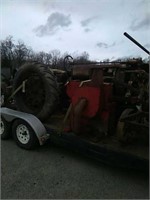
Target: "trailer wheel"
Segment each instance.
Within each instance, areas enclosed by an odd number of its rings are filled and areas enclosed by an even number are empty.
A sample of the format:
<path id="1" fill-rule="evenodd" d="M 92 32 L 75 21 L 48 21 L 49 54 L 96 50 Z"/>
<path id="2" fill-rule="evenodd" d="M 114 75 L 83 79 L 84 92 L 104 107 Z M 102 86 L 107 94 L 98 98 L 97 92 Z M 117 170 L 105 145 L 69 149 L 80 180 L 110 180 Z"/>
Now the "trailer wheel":
<path id="1" fill-rule="evenodd" d="M 0 126 L 0 131 L 1 139 L 4 140 L 9 139 L 10 135 L 10 126 L 9 122 L 7 122 L 1 115 Z"/>
<path id="2" fill-rule="evenodd" d="M 18 119 L 14 121 L 12 128 L 13 137 L 18 146 L 19 146 L 22 148 L 30 150 L 28 149 L 34 149 L 39 143 L 34 131 L 30 125 L 25 121 L 21 119 Z"/>
<path id="3" fill-rule="evenodd" d="M 27 63 L 22 66 L 18 71 L 15 76 L 14 81 L 14 90 L 15 90 L 24 82 L 22 81 L 26 81 L 25 86 L 25 91 L 21 90 L 18 91 L 15 96 L 15 99 L 18 110 L 25 112 L 30 113 L 34 115 L 42 121 L 44 121 L 47 117 L 51 116 L 58 106 L 59 102 L 59 93 L 58 86 L 55 75 L 54 74 L 47 66 L 33 62 L 34 63 Z"/>

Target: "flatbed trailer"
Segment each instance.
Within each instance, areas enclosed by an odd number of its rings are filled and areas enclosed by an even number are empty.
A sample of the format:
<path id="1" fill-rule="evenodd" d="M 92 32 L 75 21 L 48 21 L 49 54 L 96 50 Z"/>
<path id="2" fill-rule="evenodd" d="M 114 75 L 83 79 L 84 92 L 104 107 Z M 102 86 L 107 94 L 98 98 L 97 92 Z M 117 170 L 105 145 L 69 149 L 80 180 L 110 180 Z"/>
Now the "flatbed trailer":
<path id="1" fill-rule="evenodd" d="M 79 153 L 95 159 L 106 164 L 107 164 L 118 167 L 128 168 L 140 170 L 149 170 L 149 148 L 146 144 L 146 146 L 139 144 L 131 144 L 125 145 L 120 143 L 115 136 L 109 136 L 104 138 L 99 141 L 96 142 L 89 139 L 89 135 L 87 136 L 83 134 L 78 136 L 72 132 L 62 132 L 60 133 L 59 131 L 61 127 L 61 123 L 64 117 L 62 114 L 62 116 L 58 115 L 54 115 L 54 116 L 50 118 L 48 122 L 44 125 L 48 133 L 50 134 L 50 138 L 51 142 L 57 145 L 70 149 Z"/>
<path id="2" fill-rule="evenodd" d="M 111 144 L 109 147 L 108 143 L 103 144 L 103 140 L 102 143 L 96 144 L 92 142 L 87 141 L 86 139 L 80 138 L 73 133 L 65 133 L 65 132 L 60 135 L 56 134 L 55 130 L 48 128 L 47 127 L 47 132 L 51 132 L 51 142 L 55 144 L 65 148 L 70 149 L 84 155 L 93 159 L 95 159 L 101 162 L 112 166 L 117 167 L 132 169 L 146 171 L 150 170 L 149 169 L 149 158 L 145 156 L 143 157 L 139 155 L 132 153 L 123 147 L 118 148 L 113 148 Z M 144 152 L 148 153 L 149 149 L 143 149 L 143 154 Z"/>
<path id="3" fill-rule="evenodd" d="M 14 136 L 14 131 L 13 129 L 18 129 L 14 125 L 18 119 L 20 124 L 17 124 L 19 128 L 22 124 L 26 126 L 29 131 L 28 133 L 33 132 L 37 137 L 33 139 L 38 139 L 40 145 L 43 145 L 48 138 L 51 143 L 74 151 L 79 153 L 97 160 L 106 164 L 118 167 L 128 168 L 132 169 L 148 171 L 149 169 L 149 149 L 148 145 L 134 144 L 123 145 L 119 142 L 115 136 L 106 137 L 96 142 L 91 139 L 85 134 L 77 135 L 72 132 L 68 132 L 62 131 L 60 133 L 64 116 L 63 114 L 54 115 L 43 124 L 33 115 L 21 112 L 6 108 L 1 108 L 1 115 L 3 119 L 7 122 L 6 126 L 12 128 L 8 131 L 10 135 L 12 130 Z M 17 139 L 14 137 L 17 143 L 20 147 L 27 148 L 19 144 Z M 23 123 L 19 120 L 26 121 Z"/>

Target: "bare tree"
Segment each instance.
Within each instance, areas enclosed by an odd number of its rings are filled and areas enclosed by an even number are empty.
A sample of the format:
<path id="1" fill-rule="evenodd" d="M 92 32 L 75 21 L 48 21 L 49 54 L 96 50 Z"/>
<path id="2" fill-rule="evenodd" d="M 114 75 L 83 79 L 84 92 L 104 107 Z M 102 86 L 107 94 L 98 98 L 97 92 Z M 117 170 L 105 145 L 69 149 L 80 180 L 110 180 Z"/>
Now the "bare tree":
<path id="1" fill-rule="evenodd" d="M 55 49 L 55 50 L 50 51 L 51 57 L 52 55 L 51 62 L 51 63 L 54 68 L 58 68 L 58 63 L 61 56 L 61 54 L 59 50 Z"/>
<path id="2" fill-rule="evenodd" d="M 85 63 L 89 62 L 89 55 L 85 50 L 82 54 L 81 52 L 81 55 L 76 56 L 74 59 L 75 62 L 81 63 Z"/>
<path id="3" fill-rule="evenodd" d="M 42 51 L 36 54 L 36 61 L 41 62 L 39 63 L 44 63 L 44 61 L 45 53 Z"/>
<path id="4" fill-rule="evenodd" d="M 13 42 L 12 36 L 8 36 L 6 39 L 1 41 L 0 50 L 1 48 L 1 65 L 7 68 L 11 68 L 12 64 L 12 60 L 14 60 L 14 50 L 15 46 Z"/>
<path id="5" fill-rule="evenodd" d="M 45 64 L 47 65 L 51 65 L 51 61 L 52 57 L 51 53 L 45 53 Z"/>
<path id="6" fill-rule="evenodd" d="M 18 67 L 22 65 L 22 63 L 26 61 L 28 56 L 29 51 L 27 47 L 26 46 L 23 41 L 19 40 L 17 45 L 15 45 L 14 53 L 15 61 L 18 66 Z"/>

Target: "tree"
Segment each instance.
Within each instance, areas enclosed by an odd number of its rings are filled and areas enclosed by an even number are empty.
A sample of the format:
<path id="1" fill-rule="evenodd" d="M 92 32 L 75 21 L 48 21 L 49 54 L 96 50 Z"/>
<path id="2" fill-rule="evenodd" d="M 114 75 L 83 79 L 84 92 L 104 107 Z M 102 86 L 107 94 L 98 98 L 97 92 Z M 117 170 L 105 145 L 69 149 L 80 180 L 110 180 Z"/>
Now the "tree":
<path id="1" fill-rule="evenodd" d="M 1 64 L 2 68 L 9 68 L 12 74 L 13 69 L 20 67 L 25 61 L 29 60 L 33 60 L 34 56 L 35 58 L 33 50 L 31 48 L 26 46 L 23 41 L 19 40 L 17 44 L 15 44 L 12 36 L 8 36 L 6 39 L 1 41 L 1 46 L 0 44 L 1 52 Z"/>
<path id="2" fill-rule="evenodd" d="M 17 68 L 21 66 L 24 62 L 29 61 L 36 61 L 44 64 L 49 65 L 53 68 L 56 68 L 63 69 L 64 65 L 64 58 L 71 53 L 65 52 L 62 56 L 61 53 L 58 49 L 51 50 L 51 51 L 47 53 L 43 51 L 37 53 L 33 51 L 31 47 L 26 46 L 23 41 L 19 40 L 16 44 L 14 41 L 12 36 L 8 36 L 5 40 L 2 40 L 0 45 L 1 51 L 1 63 L 2 67 L 8 68 L 12 71 L 11 72 L 17 67 Z M 79 55 L 76 51 L 74 55 L 71 54 L 71 55 L 74 59 L 75 62 L 82 63 L 89 63 L 89 54 L 85 51 L 80 54 Z"/>
<path id="3" fill-rule="evenodd" d="M 0 50 L 1 48 L 1 64 L 2 66 L 7 68 L 11 68 L 12 64 L 12 60 L 14 59 L 14 48 L 15 46 L 13 42 L 12 36 L 8 36 L 6 39 L 1 41 Z"/>
<path id="4" fill-rule="evenodd" d="M 45 53 L 45 58 L 44 63 L 47 65 L 51 65 L 51 61 L 52 57 L 51 53 Z"/>
<path id="5" fill-rule="evenodd" d="M 82 54 L 75 57 L 74 61 L 80 63 L 88 63 L 89 61 L 89 54 L 85 51 L 81 53 Z"/>
<path id="6" fill-rule="evenodd" d="M 58 68 L 58 63 L 60 59 L 61 55 L 60 51 L 56 49 L 51 51 L 50 52 L 51 56 L 52 56 L 51 60 L 51 64 L 54 68 Z"/>
<path id="7" fill-rule="evenodd" d="M 37 59 L 35 60 L 41 63 L 44 63 L 44 60 L 45 54 L 42 50 L 41 52 L 37 53 L 35 57 Z"/>
<path id="8" fill-rule="evenodd" d="M 15 45 L 14 52 L 14 56 L 16 64 L 18 67 L 22 65 L 22 63 L 26 61 L 29 54 L 29 50 L 26 46 L 23 41 L 19 40 L 17 45 Z"/>

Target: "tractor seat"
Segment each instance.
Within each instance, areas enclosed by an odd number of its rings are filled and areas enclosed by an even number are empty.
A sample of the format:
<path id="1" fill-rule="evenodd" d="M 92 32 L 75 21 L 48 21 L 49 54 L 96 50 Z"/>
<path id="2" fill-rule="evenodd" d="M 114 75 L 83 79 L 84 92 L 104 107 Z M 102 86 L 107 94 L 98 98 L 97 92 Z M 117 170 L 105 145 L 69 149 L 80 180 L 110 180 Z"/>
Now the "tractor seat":
<path id="1" fill-rule="evenodd" d="M 76 65 L 73 67 L 72 74 L 72 79 L 75 80 L 81 80 L 79 81 L 87 80 L 91 79 L 92 73 L 92 69 L 86 67 L 86 65 Z"/>

